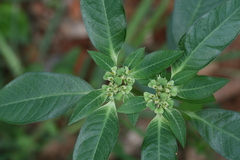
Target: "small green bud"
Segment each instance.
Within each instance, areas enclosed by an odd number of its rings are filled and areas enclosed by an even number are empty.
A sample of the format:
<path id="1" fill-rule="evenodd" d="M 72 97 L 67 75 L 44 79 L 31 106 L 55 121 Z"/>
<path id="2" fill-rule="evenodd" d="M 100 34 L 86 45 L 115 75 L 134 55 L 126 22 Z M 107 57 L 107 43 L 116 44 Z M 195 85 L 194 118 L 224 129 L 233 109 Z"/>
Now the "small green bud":
<path id="1" fill-rule="evenodd" d="M 178 93 L 178 88 L 176 87 L 172 87 L 170 93 L 172 96 L 176 96 Z"/>
<path id="2" fill-rule="evenodd" d="M 173 109 L 174 101 L 173 100 L 169 100 L 166 102 L 170 105 L 167 107 L 171 109 L 172 107 Z"/>
<path id="3" fill-rule="evenodd" d="M 161 86 L 162 85 L 158 86 L 157 90 L 162 91 L 163 91 L 163 87 Z"/>
<path id="4" fill-rule="evenodd" d="M 120 91 L 119 93 L 118 93 L 113 97 L 117 100 L 120 101 L 122 99 L 123 95 Z"/>
<path id="5" fill-rule="evenodd" d="M 104 80 L 108 80 L 108 77 L 112 77 L 112 74 L 110 72 L 106 72 L 103 77 Z"/>
<path id="6" fill-rule="evenodd" d="M 122 80 L 121 77 L 116 77 L 115 76 L 114 81 L 117 85 L 121 85 L 122 84 Z"/>
<path id="7" fill-rule="evenodd" d="M 152 88 L 156 90 L 158 89 L 158 86 L 157 85 L 153 85 Z"/>
<path id="8" fill-rule="evenodd" d="M 124 67 L 125 71 L 125 74 L 127 74 L 127 76 L 130 72 L 128 67 L 126 66 Z"/>
<path id="9" fill-rule="evenodd" d="M 112 77 L 108 77 L 107 80 L 109 81 L 113 81 L 115 79 Z"/>
<path id="10" fill-rule="evenodd" d="M 163 114 L 164 111 L 162 107 L 158 108 L 157 108 L 153 111 L 157 114 Z"/>
<path id="11" fill-rule="evenodd" d="M 170 93 L 170 89 L 166 88 L 164 90 L 166 93 Z"/>
<path id="12" fill-rule="evenodd" d="M 150 99 L 150 95 L 149 97 L 150 93 L 148 92 L 144 92 L 143 96 L 144 95 L 145 102 L 146 100 L 148 102 Z"/>
<path id="13" fill-rule="evenodd" d="M 152 111 L 155 110 L 156 107 L 153 101 L 152 100 L 148 102 L 147 102 L 146 106 L 152 110 Z"/>
<path id="14" fill-rule="evenodd" d="M 103 90 L 107 90 L 108 86 L 109 85 L 102 85 L 102 88 Z"/>
<path id="15" fill-rule="evenodd" d="M 126 86 L 126 94 L 129 94 L 131 92 L 132 88 L 132 86 Z"/>
<path id="16" fill-rule="evenodd" d="M 112 92 L 113 90 L 113 88 L 112 87 L 108 87 L 107 90 L 108 92 Z"/>
<path id="17" fill-rule="evenodd" d="M 153 99 L 156 97 L 154 94 L 149 94 L 149 96 L 152 100 Z"/>
<path id="18" fill-rule="evenodd" d="M 164 78 L 159 78 L 158 81 L 159 84 L 165 86 L 167 85 L 167 80 Z"/>
<path id="19" fill-rule="evenodd" d="M 174 85 L 174 81 L 172 80 L 171 80 L 167 83 L 167 87 L 169 87 L 169 88 L 173 86 Z"/>
<path id="20" fill-rule="evenodd" d="M 117 74 L 119 75 L 123 75 L 125 73 L 125 69 L 123 68 L 121 68 L 117 70 Z"/>
<path id="21" fill-rule="evenodd" d="M 161 93 L 160 96 L 161 100 L 165 101 L 169 98 L 169 94 L 165 93 Z"/>
<path id="22" fill-rule="evenodd" d="M 169 105 L 165 100 L 162 104 L 162 108 L 163 106 L 164 108 L 169 106 Z"/>
<path id="23" fill-rule="evenodd" d="M 116 72 L 117 71 L 117 67 L 115 66 L 111 68 L 112 72 Z"/>
<path id="24" fill-rule="evenodd" d="M 148 83 L 148 87 L 153 88 L 154 85 L 158 85 L 157 84 L 156 80 L 152 80 Z"/>
<path id="25" fill-rule="evenodd" d="M 125 85 L 123 85 L 120 87 L 120 91 L 121 90 L 125 91 L 127 88 Z"/>
<path id="26" fill-rule="evenodd" d="M 113 92 L 116 94 L 119 90 L 118 88 L 113 88 Z"/>

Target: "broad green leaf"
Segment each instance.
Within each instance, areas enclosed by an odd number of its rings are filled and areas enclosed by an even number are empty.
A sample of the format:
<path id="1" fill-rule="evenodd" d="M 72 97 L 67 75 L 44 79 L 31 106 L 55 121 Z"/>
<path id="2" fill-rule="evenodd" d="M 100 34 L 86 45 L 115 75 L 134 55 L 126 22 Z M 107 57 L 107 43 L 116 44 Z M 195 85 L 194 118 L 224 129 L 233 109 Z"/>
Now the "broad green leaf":
<path id="1" fill-rule="evenodd" d="M 144 160 L 177 160 L 177 154 L 176 156 L 177 150 L 177 145 L 176 140 L 169 127 L 166 121 L 162 116 L 158 115 L 149 123 L 146 133 L 142 147 L 141 155 L 141 159 Z"/>
<path id="2" fill-rule="evenodd" d="M 137 122 L 139 117 L 139 113 L 134 113 L 136 114 L 127 114 L 127 116 L 132 125 L 135 126 Z"/>
<path id="3" fill-rule="evenodd" d="M 176 49 L 178 43 L 180 39 L 186 32 L 189 27 L 202 16 L 209 11 L 214 8 L 226 1 L 227 0 L 175 0 L 174 3 L 174 9 L 170 20 L 168 26 L 167 31 L 168 29 L 168 40 L 169 44 L 171 47 L 171 49 Z"/>
<path id="4" fill-rule="evenodd" d="M 134 97 L 130 99 L 129 99 L 120 106 L 117 111 L 121 113 L 130 114 L 138 113 L 144 110 L 145 108 L 146 110 L 146 103 L 144 97 L 140 96 L 142 97 Z"/>
<path id="5" fill-rule="evenodd" d="M 0 119 L 7 122 L 15 124 L 23 124 L 36 122 L 45 120 L 53 118 L 61 115 L 67 112 L 70 108 L 74 106 L 80 98 L 88 93 L 93 89 L 88 83 L 81 79 L 77 77 L 65 74 L 61 74 L 44 72 L 31 72 L 23 75 L 17 78 L 4 87 L 0 92 Z"/>
<path id="6" fill-rule="evenodd" d="M 210 96 L 225 85 L 225 84 L 229 82 L 229 80 L 227 79 L 217 77 L 201 76 L 196 76 L 190 80 L 186 83 L 182 85 L 178 86 L 179 92 L 177 96 L 183 99 L 187 99 L 192 100 L 202 99 L 206 98 Z"/>
<path id="7" fill-rule="evenodd" d="M 69 123 L 70 124 L 74 123 L 84 118 L 85 118 L 95 110 L 103 104 L 107 97 L 107 95 L 104 90 L 94 90 L 89 93 L 82 98 L 80 100 L 76 105 L 74 110 L 71 116 Z"/>
<path id="8" fill-rule="evenodd" d="M 111 68 L 114 67 L 114 63 L 110 56 L 100 52 L 92 51 L 88 51 L 88 52 L 98 66 L 103 69 L 107 71 L 110 71 L 111 73 Z"/>
<path id="9" fill-rule="evenodd" d="M 179 141 L 182 146 L 185 147 L 186 139 L 186 125 L 184 120 L 181 114 L 178 110 L 174 109 L 168 110 L 170 109 L 165 109 L 165 112 L 163 114 L 164 118 L 168 121 L 169 126 L 171 130 L 175 136 Z"/>
<path id="10" fill-rule="evenodd" d="M 139 114 L 140 113 L 136 113 L 132 114 L 127 114 L 127 116 L 129 120 L 132 124 L 134 126 L 135 126 L 138 120 Z M 126 94 L 124 98 L 126 98 L 123 100 L 127 100 L 135 97 L 131 92 L 130 94 Z"/>
<path id="11" fill-rule="evenodd" d="M 143 58 L 145 53 L 145 48 L 141 48 L 137 50 L 128 55 L 123 63 L 123 65 L 129 67 L 131 69 L 137 65 Z"/>
<path id="12" fill-rule="evenodd" d="M 210 103 L 216 101 L 215 97 L 213 96 L 215 95 L 210 95 L 210 96 L 203 99 L 192 100 L 184 99 L 178 97 L 174 97 L 174 99 L 181 101 L 182 101 L 195 104 L 203 104 Z"/>
<path id="13" fill-rule="evenodd" d="M 145 79 L 149 77 L 153 76 L 159 73 L 170 66 L 183 52 L 182 51 L 172 50 L 163 50 L 159 51 L 156 51 L 145 56 L 143 60 L 135 67 L 131 70 L 131 75 L 136 79 Z"/>
<path id="14" fill-rule="evenodd" d="M 117 114 L 114 102 L 110 100 L 110 102 L 95 111 L 87 118 L 82 127 L 76 143 L 75 146 L 73 156 L 73 160 L 107 160 L 117 140 L 118 136 L 119 127 Z"/>
<path id="15" fill-rule="evenodd" d="M 193 77 L 197 74 L 197 71 L 193 70 L 187 70 L 179 72 L 172 77 L 172 80 L 174 80 L 174 84 L 176 85 L 180 85 L 185 83 L 187 82 Z"/>
<path id="16" fill-rule="evenodd" d="M 81 0 L 80 2 L 82 17 L 89 37 L 94 46 L 101 52 L 107 54 L 108 54 L 114 59 L 114 63 L 116 59 L 116 56 L 119 52 L 120 51 L 125 40 L 126 34 L 126 21 L 125 14 L 122 2 L 122 0 L 113 0 L 115 1 L 109 0 Z"/>
<path id="17" fill-rule="evenodd" d="M 203 138 L 207 141 L 214 150 L 224 157 L 229 160 L 238 160 L 240 156 L 240 122 L 240 113 L 225 110 L 217 109 L 206 109 L 193 113 L 195 112 L 187 112 L 187 113 L 191 118 L 198 131 Z"/>
<path id="18" fill-rule="evenodd" d="M 185 51 L 183 55 L 173 64 L 173 73 L 175 74 L 183 70 L 199 70 L 203 68 L 207 65 L 219 55 L 238 35 L 240 30 L 240 0 L 229 0 L 224 3 L 218 7 L 212 10 L 200 18 L 188 31 L 180 41 L 179 46 L 180 44 L 180 49 Z"/>
<path id="19" fill-rule="evenodd" d="M 181 108 L 179 109 L 190 111 L 198 111 L 203 109 L 204 105 L 204 104 L 191 103 L 185 102 L 181 102 L 183 103 L 180 103 L 179 107 Z"/>

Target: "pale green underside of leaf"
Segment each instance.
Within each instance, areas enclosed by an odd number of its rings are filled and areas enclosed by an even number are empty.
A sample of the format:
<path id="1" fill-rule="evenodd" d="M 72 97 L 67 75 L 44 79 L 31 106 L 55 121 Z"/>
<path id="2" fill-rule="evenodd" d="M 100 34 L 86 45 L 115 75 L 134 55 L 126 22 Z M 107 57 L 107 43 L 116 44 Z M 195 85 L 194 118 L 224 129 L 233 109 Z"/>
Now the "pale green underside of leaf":
<path id="1" fill-rule="evenodd" d="M 145 79 L 149 77 L 153 76 L 159 73 L 170 66 L 170 65 L 184 52 L 175 50 L 176 51 L 170 50 L 163 50 L 159 51 L 156 51 L 145 56 L 141 62 L 135 67 L 131 70 L 131 74 L 134 78 L 139 79 Z"/>
<path id="2" fill-rule="evenodd" d="M 183 99 L 195 100 L 199 99 L 203 99 L 210 96 L 225 85 L 225 84 L 230 81 L 227 79 L 215 77 L 203 76 L 197 76 L 193 78 L 186 83 L 182 85 L 178 86 L 179 90 L 179 92 L 177 96 Z"/>
<path id="3" fill-rule="evenodd" d="M 201 136 L 207 141 L 214 150 L 224 157 L 229 160 L 238 160 L 240 156 L 240 122 L 240 114 L 236 112 L 224 110 L 216 109 L 204 109 L 206 110 L 199 111 L 195 113 L 189 112 L 186 113 L 192 118 L 193 122 Z"/>
<path id="4" fill-rule="evenodd" d="M 65 74 L 61 74 L 42 72 L 31 72 L 23 75 L 17 78 L 4 87 L 0 92 L 0 119 L 7 122 L 15 124 L 23 124 L 36 122 L 45 120 L 53 118 L 63 114 L 69 109 L 75 105 L 80 98 L 88 93 L 92 88 L 88 83 L 81 79 L 77 77 Z"/>
<path id="5" fill-rule="evenodd" d="M 100 52 L 92 51 L 88 51 L 88 52 L 98 66 L 103 69 L 107 71 L 110 71 L 111 73 L 111 68 L 114 67 L 114 63 L 110 56 Z"/>
<path id="6" fill-rule="evenodd" d="M 177 145 L 176 140 L 169 127 L 166 121 L 162 116 L 158 115 L 149 123 L 142 147 L 141 158 L 143 160 L 176 160 L 177 158 L 176 154 L 177 152 Z"/>
<path id="7" fill-rule="evenodd" d="M 178 43 L 180 39 L 186 32 L 189 27 L 197 20 L 203 15 L 212 9 L 218 6 L 227 0 L 175 0 L 174 3 L 174 9 L 168 27 L 168 42 L 170 43 L 171 49 L 176 49 Z M 174 35 L 175 36 L 170 36 L 170 35 Z"/>
<path id="8" fill-rule="evenodd" d="M 200 18 L 188 31 L 180 41 L 179 46 L 180 44 L 180 49 L 185 51 L 179 59 L 174 63 L 173 68 L 173 75 L 180 71 L 185 70 L 199 70 L 203 68 L 207 65 L 219 55 L 238 35 L 240 30 L 240 0 L 229 0 L 213 10 L 212 10 Z"/>
<path id="9" fill-rule="evenodd" d="M 81 0 L 81 11 L 85 26 L 89 37 L 94 46 L 101 52 L 107 54 L 113 55 L 118 54 L 119 50 L 120 51 L 125 40 L 126 34 L 126 22 L 125 15 L 122 3 L 122 0 Z"/>
<path id="10" fill-rule="evenodd" d="M 138 113 L 144 110 L 145 108 L 146 110 L 146 103 L 144 97 L 140 96 L 142 97 L 134 97 L 130 99 L 129 99 L 120 106 L 117 111 L 121 113 L 130 114 Z"/>
<path id="11" fill-rule="evenodd" d="M 109 102 L 109 103 L 93 112 L 86 120 L 83 125 L 74 148 L 73 160 L 107 160 L 117 140 L 118 136 L 119 126 L 118 121 L 117 114 L 114 102 Z"/>
<path id="12" fill-rule="evenodd" d="M 71 124 L 80 120 L 87 117 L 90 114 L 99 107 L 103 104 L 107 97 L 107 94 L 102 90 L 95 90 L 93 91 L 92 91 L 79 100 L 79 101 L 76 105 L 71 117 L 70 120 L 69 124 Z"/>
<path id="13" fill-rule="evenodd" d="M 128 55 L 123 63 L 123 65 L 129 67 L 131 69 L 137 65 L 143 58 L 145 53 L 145 48 L 141 48 L 137 50 Z"/>
<path id="14" fill-rule="evenodd" d="M 179 141 L 183 147 L 185 147 L 186 139 L 186 125 L 184 120 L 180 112 L 175 109 L 170 109 L 172 110 L 166 109 L 165 110 L 165 111 L 163 115 L 166 120 L 168 121 L 169 125 L 169 126 L 171 130 L 175 136 Z"/>

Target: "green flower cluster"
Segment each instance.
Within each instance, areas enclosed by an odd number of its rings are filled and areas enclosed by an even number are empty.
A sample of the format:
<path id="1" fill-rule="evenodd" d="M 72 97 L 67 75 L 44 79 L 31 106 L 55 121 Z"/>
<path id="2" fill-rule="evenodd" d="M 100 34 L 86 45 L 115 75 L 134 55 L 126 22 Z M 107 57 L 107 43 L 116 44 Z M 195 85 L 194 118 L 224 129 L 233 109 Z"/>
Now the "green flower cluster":
<path id="1" fill-rule="evenodd" d="M 167 81 L 167 79 L 165 78 L 161 78 L 159 75 L 158 78 L 155 80 L 151 80 L 148 84 L 149 87 L 154 89 L 156 92 L 156 94 L 152 94 L 147 92 L 144 92 L 144 98 L 147 103 L 147 107 L 148 107 L 156 113 L 158 113 L 162 114 L 164 112 L 164 108 L 172 108 L 174 104 L 174 102 L 171 97 L 174 96 L 176 96 L 178 92 L 178 89 L 175 85 L 174 87 L 174 82 L 173 80 Z"/>
<path id="2" fill-rule="evenodd" d="M 110 81 L 108 85 L 104 85 L 101 87 L 105 90 L 111 100 L 112 99 L 120 100 L 122 99 L 124 95 L 129 94 L 132 89 L 132 85 L 134 84 L 135 80 L 136 79 L 131 78 L 129 75 L 130 72 L 128 67 L 119 68 L 115 67 L 112 67 L 111 70 L 113 72 L 106 72 L 104 76 L 103 77 L 104 80 L 106 80 Z"/>

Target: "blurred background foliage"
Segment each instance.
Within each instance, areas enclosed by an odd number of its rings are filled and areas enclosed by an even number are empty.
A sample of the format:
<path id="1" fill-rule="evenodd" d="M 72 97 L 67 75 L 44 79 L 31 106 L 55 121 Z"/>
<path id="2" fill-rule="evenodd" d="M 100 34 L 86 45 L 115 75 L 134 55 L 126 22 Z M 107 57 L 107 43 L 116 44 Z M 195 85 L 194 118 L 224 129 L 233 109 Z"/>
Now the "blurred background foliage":
<path id="1" fill-rule="evenodd" d="M 86 80 L 95 88 L 99 88 L 104 82 L 101 78 L 105 72 L 97 67 L 87 53 L 87 50 L 95 50 L 88 37 L 81 18 L 79 4 L 79 0 L 0 0 L 0 89 L 13 79 L 26 72 L 35 71 L 45 71 L 70 74 L 78 76 Z M 63 116 L 51 120 L 27 125 L 19 126 L 8 124 L 4 122 L 0 122 L 0 160 L 70 160 L 77 135 L 84 121 L 82 121 L 67 127 L 68 120 L 71 112 L 71 111 Z M 160 49 L 168 49 L 166 34 L 167 24 L 174 6 L 174 0 L 123 0 L 125 7 L 128 26 L 126 42 L 121 54 L 122 59 L 137 48 L 143 45 L 148 53 Z M 240 45 L 239 47 L 240 38 L 238 37 L 216 60 L 207 67 L 199 72 L 199 74 L 224 77 L 231 79 L 230 83 L 215 94 L 216 102 L 204 105 L 196 104 L 189 102 L 179 103 L 179 107 L 193 111 L 208 107 L 222 108 L 237 111 L 240 109 Z M 147 110 L 141 114 L 136 127 L 130 124 L 125 116 L 119 114 L 121 127 L 120 137 L 109 160 L 139 160 L 142 141 L 147 125 L 154 115 L 153 113 Z M 179 160 L 219 160 L 224 159 L 212 150 L 197 133 L 195 129 L 189 121 L 188 117 L 185 117 L 187 121 L 188 131 L 187 145 L 185 150 L 179 146 Z M 143 86 L 135 85 L 136 90 L 143 90 Z"/>

